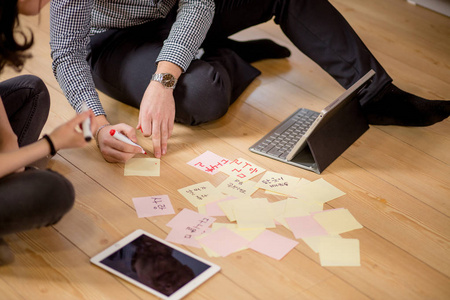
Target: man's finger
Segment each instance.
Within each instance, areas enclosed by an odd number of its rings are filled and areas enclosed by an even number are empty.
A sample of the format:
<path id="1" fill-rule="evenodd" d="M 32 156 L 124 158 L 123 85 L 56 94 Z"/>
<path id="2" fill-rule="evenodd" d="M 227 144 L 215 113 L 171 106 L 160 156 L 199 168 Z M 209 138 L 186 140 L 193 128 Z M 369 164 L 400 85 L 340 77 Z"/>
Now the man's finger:
<path id="1" fill-rule="evenodd" d="M 153 145 L 154 155 L 156 158 L 160 158 L 161 156 L 161 140 L 160 133 L 161 135 L 160 128 L 161 124 L 156 122 L 153 122 L 152 133 L 152 137 Z"/>

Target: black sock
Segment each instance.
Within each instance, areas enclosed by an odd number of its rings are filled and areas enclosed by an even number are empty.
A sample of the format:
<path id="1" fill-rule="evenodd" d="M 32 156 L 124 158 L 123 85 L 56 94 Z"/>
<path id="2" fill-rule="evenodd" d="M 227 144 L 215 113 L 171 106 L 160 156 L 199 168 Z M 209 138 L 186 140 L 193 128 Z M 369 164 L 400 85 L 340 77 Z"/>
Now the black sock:
<path id="1" fill-rule="evenodd" d="M 379 94 L 363 106 L 363 111 L 368 120 L 369 124 L 378 125 L 420 126 L 428 126 L 446 119 L 450 116 L 450 101 L 440 100 L 428 100 L 406 92 L 401 90 L 390 82 Z"/>
<path id="2" fill-rule="evenodd" d="M 262 39 L 246 41 L 237 41 L 230 39 L 226 39 L 217 46 L 231 49 L 238 54 L 241 58 L 250 63 L 265 59 L 273 59 L 284 58 L 289 57 L 291 53 L 289 49 L 278 44 L 268 39 Z"/>

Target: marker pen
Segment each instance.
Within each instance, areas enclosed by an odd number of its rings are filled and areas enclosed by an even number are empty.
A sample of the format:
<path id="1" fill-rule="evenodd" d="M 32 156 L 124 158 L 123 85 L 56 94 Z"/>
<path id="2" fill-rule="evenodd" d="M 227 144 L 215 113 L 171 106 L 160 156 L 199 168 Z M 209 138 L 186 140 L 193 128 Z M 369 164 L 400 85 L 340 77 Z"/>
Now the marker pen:
<path id="1" fill-rule="evenodd" d="M 136 146 L 141 148 L 143 154 L 147 154 L 145 150 L 139 145 L 130 140 L 128 137 L 122 134 L 114 129 L 111 129 L 109 134 L 118 140 L 126 143 L 130 145 Z"/>
<path id="2" fill-rule="evenodd" d="M 88 142 L 93 138 L 92 133 L 90 128 L 91 126 L 90 118 L 89 117 L 83 121 L 82 125 L 82 129 L 85 140 Z M 88 111 L 88 109 L 87 105 L 83 100 L 82 105 L 82 111 Z"/>

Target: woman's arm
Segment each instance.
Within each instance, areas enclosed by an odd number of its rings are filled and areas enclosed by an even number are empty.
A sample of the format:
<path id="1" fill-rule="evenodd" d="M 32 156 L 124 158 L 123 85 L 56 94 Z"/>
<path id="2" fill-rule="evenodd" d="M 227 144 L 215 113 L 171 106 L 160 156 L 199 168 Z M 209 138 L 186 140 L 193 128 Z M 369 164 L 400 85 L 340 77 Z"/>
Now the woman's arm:
<path id="1" fill-rule="evenodd" d="M 13 151 L 5 152 L 0 152 L 0 178 L 15 171 L 51 153 L 51 147 L 49 142 L 42 138 L 41 140 Z M 93 128 L 94 119 L 94 115 L 91 110 L 80 114 L 71 120 L 62 125 L 57 128 L 49 135 L 50 139 L 53 144 L 56 151 L 61 149 L 82 147 L 87 144 L 81 131 L 76 129 L 86 118 L 91 118 L 91 128 Z"/>
<path id="2" fill-rule="evenodd" d="M 18 11 L 20 14 L 27 15 L 37 15 L 40 11 L 46 4 L 50 2 L 50 0 L 42 0 L 38 1 L 30 0 L 18 0 L 17 4 L 18 6 Z"/>

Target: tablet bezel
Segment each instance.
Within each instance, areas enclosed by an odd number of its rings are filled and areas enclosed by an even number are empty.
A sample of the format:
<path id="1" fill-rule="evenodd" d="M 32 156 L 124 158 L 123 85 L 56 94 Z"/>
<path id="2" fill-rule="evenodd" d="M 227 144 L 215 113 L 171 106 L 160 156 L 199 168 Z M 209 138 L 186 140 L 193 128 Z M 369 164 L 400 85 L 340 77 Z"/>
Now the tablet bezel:
<path id="1" fill-rule="evenodd" d="M 214 275 L 219 272 L 221 268 L 217 265 L 200 257 L 151 234 L 141 229 L 138 229 L 128 235 L 91 258 L 90 262 L 99 267 L 121 278 L 162 299 L 171 300 L 179 300 L 194 290 L 203 283 Z M 102 261 L 120 249 L 132 242 L 136 239 L 142 235 L 145 235 L 163 244 L 192 258 L 209 266 L 210 267 L 169 296 L 167 296 L 156 290 L 122 273 L 102 263 Z"/>

